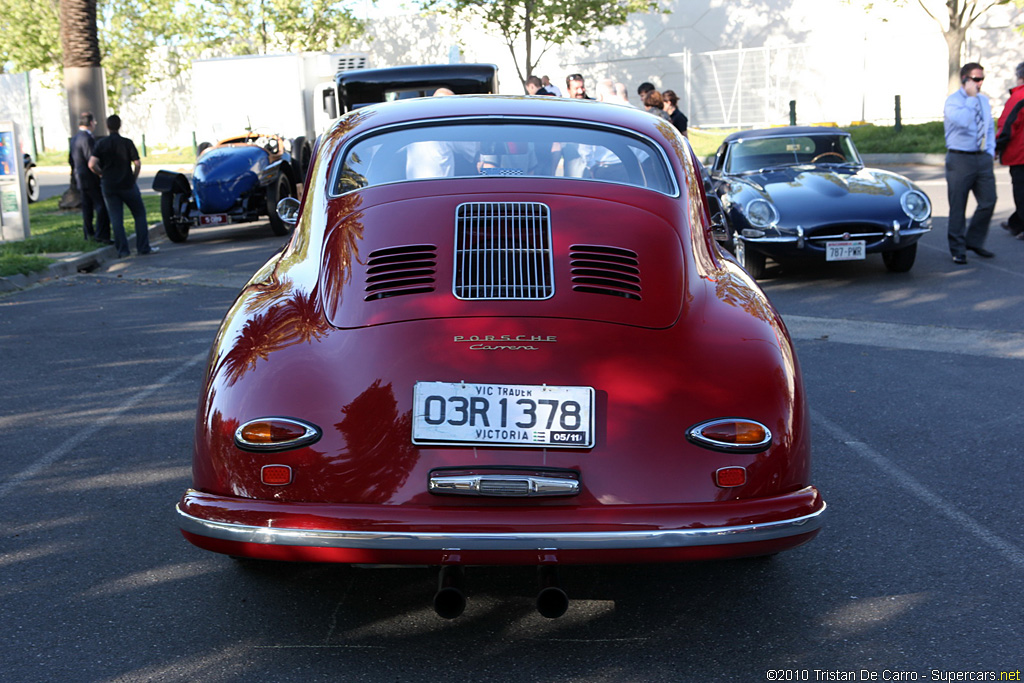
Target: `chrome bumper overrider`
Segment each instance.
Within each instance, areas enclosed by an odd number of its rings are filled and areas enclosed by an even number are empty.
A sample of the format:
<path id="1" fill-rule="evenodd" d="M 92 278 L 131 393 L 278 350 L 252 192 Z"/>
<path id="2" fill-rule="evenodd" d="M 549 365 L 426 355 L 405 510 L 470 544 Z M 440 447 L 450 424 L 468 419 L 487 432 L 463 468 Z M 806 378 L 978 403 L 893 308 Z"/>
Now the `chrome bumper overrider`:
<path id="1" fill-rule="evenodd" d="M 773 540 L 809 533 L 820 528 L 826 507 L 823 502 L 821 509 L 809 515 L 767 523 L 708 528 L 695 528 L 663 530 L 590 532 L 456 533 L 380 532 L 262 527 L 204 520 L 188 514 L 177 508 L 181 530 L 192 534 L 231 542 L 331 548 L 357 548 L 397 550 L 526 550 L 549 549 L 560 550 L 669 548 L 720 545 Z"/>

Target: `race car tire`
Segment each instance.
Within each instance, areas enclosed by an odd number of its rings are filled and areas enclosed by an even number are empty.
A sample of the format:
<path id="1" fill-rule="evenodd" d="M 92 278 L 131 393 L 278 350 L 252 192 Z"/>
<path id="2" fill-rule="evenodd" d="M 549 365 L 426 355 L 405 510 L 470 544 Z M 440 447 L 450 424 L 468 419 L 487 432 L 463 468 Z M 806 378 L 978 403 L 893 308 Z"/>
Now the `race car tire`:
<path id="1" fill-rule="evenodd" d="M 204 141 L 198 145 L 196 154 L 196 158 L 202 155 L 205 150 L 213 146 L 212 143 Z"/>
<path id="2" fill-rule="evenodd" d="M 267 189 L 266 208 L 271 229 L 275 235 L 284 236 L 290 233 L 293 227 L 284 222 L 277 213 L 277 206 L 280 200 L 286 197 L 296 197 L 295 187 L 290 177 L 284 172 L 279 172 L 277 177 Z"/>
<path id="3" fill-rule="evenodd" d="M 185 242 L 188 237 L 190 226 L 188 222 L 179 220 L 175 213 L 175 196 L 173 192 L 163 192 L 161 195 L 161 215 L 165 233 L 170 241 L 178 243 Z"/>
<path id="4" fill-rule="evenodd" d="M 27 193 L 27 201 L 31 203 L 39 201 L 40 195 L 40 190 L 38 181 L 32 168 L 25 169 Z"/>

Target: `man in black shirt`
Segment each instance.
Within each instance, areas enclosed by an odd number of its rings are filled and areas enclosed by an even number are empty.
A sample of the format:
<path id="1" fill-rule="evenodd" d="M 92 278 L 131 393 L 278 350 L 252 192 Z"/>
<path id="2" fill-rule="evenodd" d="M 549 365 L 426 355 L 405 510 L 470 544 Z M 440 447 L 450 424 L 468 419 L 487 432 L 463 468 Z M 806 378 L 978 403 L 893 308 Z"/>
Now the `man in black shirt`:
<path id="1" fill-rule="evenodd" d="M 124 208 L 126 204 L 134 217 L 137 253 L 143 255 L 159 250 L 149 245 L 148 228 L 145 207 L 136 181 L 141 169 L 141 162 L 133 140 L 120 136 L 121 120 L 119 116 L 111 115 L 106 121 L 110 135 L 98 141 L 89 160 L 89 169 L 100 177 L 102 192 L 110 218 L 119 258 L 129 256 L 130 251 L 124 227 Z"/>
<path id="2" fill-rule="evenodd" d="M 72 138 L 70 143 L 69 160 L 72 167 L 75 181 L 80 193 L 84 238 L 110 245 L 110 223 L 100 186 L 100 180 L 89 170 L 88 163 L 95 145 L 93 134 L 96 124 L 96 120 L 91 112 L 81 112 L 79 119 L 79 130 Z M 94 211 L 96 219 L 96 227 L 95 232 L 93 225 Z"/>

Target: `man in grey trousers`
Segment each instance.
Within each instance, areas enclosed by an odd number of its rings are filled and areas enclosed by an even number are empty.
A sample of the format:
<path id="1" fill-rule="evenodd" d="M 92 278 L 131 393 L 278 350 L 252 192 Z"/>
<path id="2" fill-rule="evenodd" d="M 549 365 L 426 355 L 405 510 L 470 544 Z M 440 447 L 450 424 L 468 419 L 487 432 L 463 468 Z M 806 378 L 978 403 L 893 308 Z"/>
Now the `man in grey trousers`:
<path id="1" fill-rule="evenodd" d="M 948 241 L 953 263 L 967 264 L 966 253 L 969 249 L 985 259 L 995 255 L 983 247 L 997 199 L 994 171 L 995 135 L 989 99 L 980 92 L 984 76 L 983 66 L 972 61 L 961 68 L 961 88 L 947 97 L 944 108 L 944 127 L 947 150 L 945 169 L 949 204 Z M 968 225 L 965 216 L 968 197 L 972 192 L 977 202 L 977 207 Z"/>

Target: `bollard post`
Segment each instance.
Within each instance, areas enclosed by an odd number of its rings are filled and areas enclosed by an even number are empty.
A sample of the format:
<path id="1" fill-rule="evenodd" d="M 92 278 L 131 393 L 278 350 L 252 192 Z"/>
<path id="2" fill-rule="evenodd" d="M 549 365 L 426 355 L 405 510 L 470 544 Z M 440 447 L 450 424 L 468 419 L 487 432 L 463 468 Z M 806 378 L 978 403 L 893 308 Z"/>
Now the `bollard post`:
<path id="1" fill-rule="evenodd" d="M 895 99 L 895 123 L 894 128 L 897 133 L 901 132 L 902 128 L 901 107 L 901 96 L 896 94 Z"/>
<path id="2" fill-rule="evenodd" d="M 198 155 L 198 147 L 197 142 L 196 135 L 195 131 L 192 131 L 192 141 L 193 153 L 196 158 Z"/>
<path id="3" fill-rule="evenodd" d="M 141 156 L 144 157 L 148 156 L 147 151 L 145 134 L 141 134 Z"/>
<path id="4" fill-rule="evenodd" d="M 796 100 L 791 100 L 789 103 L 789 117 L 791 126 L 796 126 Z"/>

